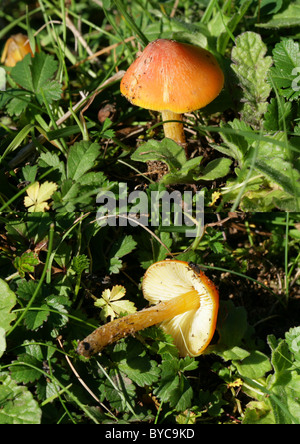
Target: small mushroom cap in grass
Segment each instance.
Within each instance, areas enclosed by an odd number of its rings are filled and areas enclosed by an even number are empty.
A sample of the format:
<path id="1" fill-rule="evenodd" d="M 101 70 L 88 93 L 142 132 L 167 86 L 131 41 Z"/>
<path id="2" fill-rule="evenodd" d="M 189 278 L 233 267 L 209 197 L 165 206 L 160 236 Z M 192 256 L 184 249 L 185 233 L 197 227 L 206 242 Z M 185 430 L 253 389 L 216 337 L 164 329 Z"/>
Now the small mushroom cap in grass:
<path id="1" fill-rule="evenodd" d="M 165 39 L 159 39 L 150 43 L 128 69 L 122 79 L 120 87 L 121 93 L 132 103 L 143 108 L 158 111 L 168 110 L 178 114 L 194 111 L 205 106 L 217 97 L 224 85 L 224 75 L 215 58 L 210 52 L 202 48 L 187 44 Z"/>
<path id="2" fill-rule="evenodd" d="M 148 269 L 143 280 L 142 286 L 144 297 L 152 304 L 156 304 L 160 301 L 167 301 L 177 297 L 188 292 L 194 292 L 199 304 L 192 308 L 168 320 L 163 321 L 160 326 L 169 334 L 173 337 L 175 344 L 179 350 L 181 356 L 196 356 L 202 353 L 209 344 L 214 334 L 216 326 L 219 303 L 219 295 L 215 286 L 202 271 L 196 271 L 185 262 L 176 260 L 172 261 L 166 261 L 156 262 Z"/>
<path id="3" fill-rule="evenodd" d="M 184 146 L 186 142 L 183 128 L 182 117 L 183 113 L 197 110 L 207 105 L 217 97 L 223 87 L 224 81 L 224 75 L 215 58 L 209 51 L 199 47 L 166 39 L 158 39 L 148 44 L 141 54 L 128 69 L 122 79 L 120 87 L 121 93 L 133 104 L 143 108 L 161 112 L 165 136 Z"/>
<path id="4" fill-rule="evenodd" d="M 6 41 L 2 55 L 1 59 L 1 63 L 8 67 L 15 67 L 16 63 L 20 61 L 29 53 L 33 56 L 33 55 L 28 38 L 29 37 L 25 35 L 20 33 L 19 34 L 13 35 Z"/>
<path id="5" fill-rule="evenodd" d="M 219 301 L 218 291 L 211 281 L 200 271 L 196 271 L 186 262 L 174 260 L 167 260 L 155 263 L 149 267 L 145 274 L 142 285 L 144 296 L 151 304 L 155 304 L 150 307 L 110 322 L 96 329 L 78 345 L 77 352 L 86 357 L 90 357 L 94 354 L 99 352 L 106 346 L 128 335 L 153 325 L 160 324 L 163 329 L 172 336 L 181 356 L 196 356 L 202 353 L 209 344 L 213 336 L 216 325 Z"/>

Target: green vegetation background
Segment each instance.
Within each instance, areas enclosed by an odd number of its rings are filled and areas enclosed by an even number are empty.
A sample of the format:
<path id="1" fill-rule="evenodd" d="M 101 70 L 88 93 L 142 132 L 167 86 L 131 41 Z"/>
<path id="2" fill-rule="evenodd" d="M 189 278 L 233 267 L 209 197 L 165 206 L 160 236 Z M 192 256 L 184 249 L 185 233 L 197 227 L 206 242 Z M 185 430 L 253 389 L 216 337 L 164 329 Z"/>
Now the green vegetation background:
<path id="1" fill-rule="evenodd" d="M 65 423 L 202 424 L 248 423 L 289 424 L 300 422 L 300 382 L 299 269 L 300 255 L 299 66 L 300 2 L 280 0 L 124 1 L 72 0 L 0 1 L 0 39 L 1 51 L 8 37 L 19 32 L 27 34 L 36 56 L 27 56 L 13 68 L 0 67 L 0 423 Z M 170 338 L 155 326 L 106 348 L 101 355 L 87 361 L 76 354 L 77 342 L 110 317 L 122 315 L 121 307 L 128 311 L 145 307 L 140 285 L 144 272 L 153 262 L 172 257 L 197 263 L 219 288 L 221 302 L 216 335 L 204 356 L 180 358 Z M 122 74 L 146 44 L 157 38 L 171 38 L 205 47 L 215 54 L 225 74 L 225 86 L 219 97 L 203 110 L 185 116 L 188 151 L 187 159 L 182 148 L 164 138 L 159 115 L 130 105 L 118 90 Z M 127 183 L 129 191 L 143 190 L 150 201 L 151 191 L 204 191 L 205 229 L 197 238 L 186 238 L 185 227 L 164 227 L 100 226 L 96 224 L 96 197 L 99 191 L 113 191 L 117 196 L 119 182 Z M 114 286 L 120 286 L 123 297 L 117 301 L 109 297 Z"/>

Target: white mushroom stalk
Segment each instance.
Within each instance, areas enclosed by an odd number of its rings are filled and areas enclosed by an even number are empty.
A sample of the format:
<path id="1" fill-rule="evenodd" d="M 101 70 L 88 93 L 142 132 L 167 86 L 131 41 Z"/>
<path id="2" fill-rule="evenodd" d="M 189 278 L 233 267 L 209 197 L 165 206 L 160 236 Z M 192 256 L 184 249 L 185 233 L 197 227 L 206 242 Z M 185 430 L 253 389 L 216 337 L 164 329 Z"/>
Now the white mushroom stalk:
<path id="1" fill-rule="evenodd" d="M 142 287 L 144 296 L 153 306 L 115 320 L 98 328 L 78 344 L 77 352 L 85 357 L 89 357 L 101 351 L 105 346 L 139 330 L 158 324 L 168 333 L 172 336 L 181 356 L 196 356 L 202 353 L 211 340 L 214 333 L 217 319 L 219 297 L 216 289 L 212 282 L 200 271 L 196 271 L 185 262 L 168 260 L 155 263 L 147 269 L 143 280 Z"/>

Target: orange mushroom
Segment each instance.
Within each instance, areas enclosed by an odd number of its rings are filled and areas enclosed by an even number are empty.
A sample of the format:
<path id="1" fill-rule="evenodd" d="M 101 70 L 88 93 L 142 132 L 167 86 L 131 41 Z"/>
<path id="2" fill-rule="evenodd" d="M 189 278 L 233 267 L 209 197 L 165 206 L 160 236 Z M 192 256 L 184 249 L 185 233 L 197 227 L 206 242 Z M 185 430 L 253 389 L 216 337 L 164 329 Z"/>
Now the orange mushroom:
<path id="1" fill-rule="evenodd" d="M 86 357 L 90 357 L 94 354 L 99 352 L 107 345 L 135 332 L 159 323 L 165 331 L 172 336 L 181 356 L 197 356 L 202 353 L 209 344 L 215 331 L 219 302 L 219 296 L 216 287 L 200 270 L 196 270 L 186 262 L 175 260 L 167 260 L 154 263 L 146 272 L 142 284 L 143 295 L 153 306 L 112 321 L 98 328 L 78 344 L 77 352 Z"/>
<path id="2" fill-rule="evenodd" d="M 21 61 L 29 52 L 33 57 L 33 55 L 28 38 L 29 37 L 20 33 L 19 34 L 13 35 L 6 41 L 2 55 L 1 59 L 1 63 L 8 67 L 14 67 L 18 61 Z"/>
<path id="3" fill-rule="evenodd" d="M 182 113 L 194 111 L 207 105 L 219 95 L 224 83 L 224 76 L 214 56 L 206 50 L 192 45 L 165 39 L 158 39 L 148 44 L 142 53 L 127 70 L 121 82 L 120 89 L 122 94 L 133 104 L 148 109 L 161 112 L 163 122 L 171 120 L 176 122 L 164 123 L 165 136 L 181 144 L 185 144 L 185 139 L 182 120 Z"/>

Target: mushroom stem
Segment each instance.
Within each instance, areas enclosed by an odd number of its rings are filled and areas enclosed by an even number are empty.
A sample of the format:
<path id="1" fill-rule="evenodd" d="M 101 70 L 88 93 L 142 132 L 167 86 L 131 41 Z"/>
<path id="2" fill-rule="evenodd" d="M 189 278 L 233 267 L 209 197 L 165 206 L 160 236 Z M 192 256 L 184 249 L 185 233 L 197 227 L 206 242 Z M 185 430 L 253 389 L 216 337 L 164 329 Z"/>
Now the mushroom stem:
<path id="1" fill-rule="evenodd" d="M 165 302 L 161 302 L 158 304 L 126 316 L 120 318 L 110 322 L 96 329 L 92 333 L 79 343 L 77 350 L 78 353 L 88 358 L 94 354 L 99 352 L 107 345 L 119 340 L 127 335 L 154 325 L 173 318 L 178 315 L 191 310 L 197 310 L 200 306 L 200 300 L 198 290 L 192 290 L 184 294 L 178 296 Z"/>
<path id="2" fill-rule="evenodd" d="M 175 142 L 184 146 L 186 143 L 182 120 L 183 122 L 182 114 L 178 114 L 171 111 L 166 110 L 162 111 L 161 110 L 162 116 L 162 118 L 163 122 L 171 120 L 176 120 L 176 122 L 170 122 L 164 123 L 163 124 L 164 129 L 165 137 L 169 138 L 175 141 Z M 182 122 L 177 122 L 179 120 Z"/>

